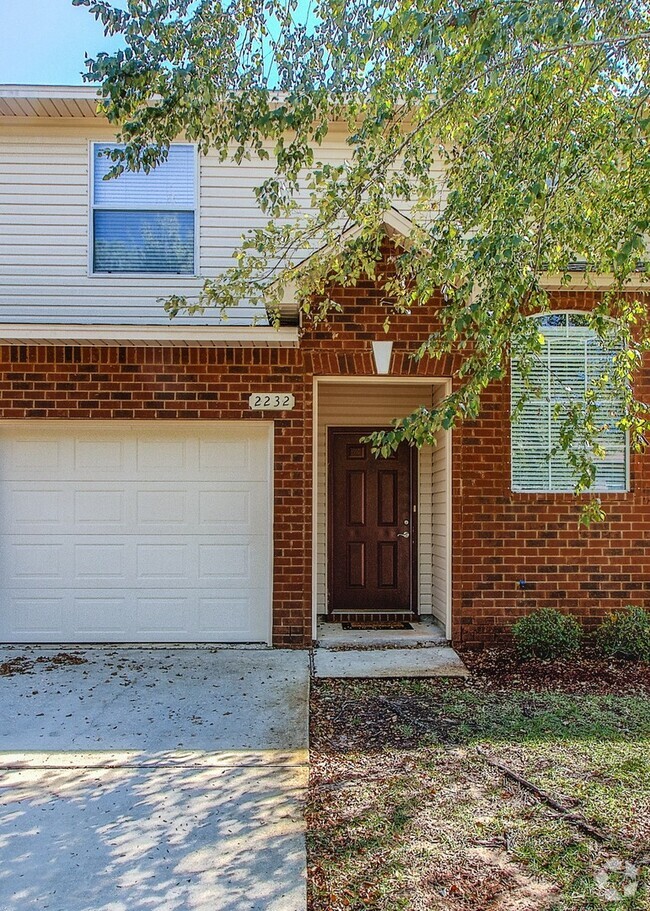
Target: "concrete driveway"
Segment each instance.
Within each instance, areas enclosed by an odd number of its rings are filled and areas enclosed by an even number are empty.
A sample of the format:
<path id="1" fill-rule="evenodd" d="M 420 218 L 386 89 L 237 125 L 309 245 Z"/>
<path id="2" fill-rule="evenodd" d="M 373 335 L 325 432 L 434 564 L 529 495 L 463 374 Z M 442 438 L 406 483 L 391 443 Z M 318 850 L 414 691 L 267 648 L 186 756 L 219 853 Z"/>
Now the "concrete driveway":
<path id="1" fill-rule="evenodd" d="M 305 907 L 305 854 L 303 802 L 307 776 L 308 710 L 308 654 L 258 649 L 73 649 L 68 654 L 84 660 L 78 664 L 52 650 L 0 649 L 0 663 L 9 662 L 10 676 L 0 676 L 0 911 L 263 911 L 302 911 Z"/>

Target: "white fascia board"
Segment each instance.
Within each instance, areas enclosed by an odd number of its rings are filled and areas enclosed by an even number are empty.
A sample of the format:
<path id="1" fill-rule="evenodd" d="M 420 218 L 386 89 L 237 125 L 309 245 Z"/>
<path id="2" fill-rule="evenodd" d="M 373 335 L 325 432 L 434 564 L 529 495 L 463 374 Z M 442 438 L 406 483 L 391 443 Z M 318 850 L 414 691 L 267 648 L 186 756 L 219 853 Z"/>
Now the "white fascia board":
<path id="1" fill-rule="evenodd" d="M 0 344 L 81 345 L 153 346 L 157 347 L 167 345 L 178 346 L 231 347 L 297 347 L 299 340 L 298 327 L 234 326 L 171 326 L 88 325 L 76 324 L 0 324 Z"/>
<path id="2" fill-rule="evenodd" d="M 565 275 L 559 274 L 543 273 L 539 279 L 541 287 L 547 290 L 563 290 L 598 291 L 611 289 L 616 283 L 614 277 L 608 274 L 598 274 L 591 272 L 576 271 L 568 273 L 568 282 Z M 623 291 L 650 291 L 650 286 L 649 276 L 643 272 L 637 272 L 623 286 Z"/>
<path id="3" fill-rule="evenodd" d="M 28 98 L 44 100 L 55 99 L 89 99 L 93 100 L 98 98 L 98 87 L 86 85 L 81 86 L 0 84 L 0 97 L 11 98 Z"/>

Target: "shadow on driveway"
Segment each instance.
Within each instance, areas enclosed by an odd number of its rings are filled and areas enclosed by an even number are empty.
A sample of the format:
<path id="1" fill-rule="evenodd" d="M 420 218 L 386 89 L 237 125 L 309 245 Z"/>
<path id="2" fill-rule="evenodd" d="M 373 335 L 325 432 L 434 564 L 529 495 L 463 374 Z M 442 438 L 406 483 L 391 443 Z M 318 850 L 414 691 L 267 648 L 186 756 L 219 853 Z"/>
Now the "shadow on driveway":
<path id="1" fill-rule="evenodd" d="M 0 661 L 25 655 L 23 671 L 0 681 L 0 910 L 13 911 L 36 908 L 52 911 L 227 911 L 303 911 L 305 904 L 305 856 L 303 802 L 307 776 L 308 664 L 305 652 L 188 649 L 138 650 L 74 650 L 87 660 L 82 664 L 57 666 L 45 660 L 53 652 L 12 649 L 0 654 Z"/>

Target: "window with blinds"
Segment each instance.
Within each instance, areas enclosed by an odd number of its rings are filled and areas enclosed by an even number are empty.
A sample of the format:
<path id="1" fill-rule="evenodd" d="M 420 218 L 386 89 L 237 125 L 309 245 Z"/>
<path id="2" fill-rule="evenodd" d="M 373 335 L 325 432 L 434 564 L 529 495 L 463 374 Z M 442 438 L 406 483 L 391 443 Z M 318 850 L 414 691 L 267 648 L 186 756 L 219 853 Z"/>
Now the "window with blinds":
<path id="1" fill-rule="evenodd" d="M 92 267 L 94 273 L 160 273 L 193 274 L 195 269 L 196 171 L 195 149 L 192 145 L 178 144 L 171 145 L 167 160 L 148 173 L 124 171 L 118 178 L 104 179 L 112 166 L 110 158 L 103 154 L 110 147 L 103 143 L 94 143 L 92 151 L 93 163 L 92 188 Z"/>
<path id="2" fill-rule="evenodd" d="M 605 348 L 595 332 L 589 328 L 587 317 L 583 314 L 562 312 L 536 318 L 546 342 L 526 381 L 515 362 L 511 372 L 511 397 L 513 410 L 521 401 L 523 396 L 529 395 L 511 428 L 512 490 L 520 492 L 561 492 L 574 490 L 575 479 L 564 451 L 559 447 L 562 409 L 572 402 L 582 400 L 586 389 L 592 387 L 605 374 L 611 372 L 614 351 Z M 605 388 L 599 392 L 596 420 L 603 429 L 598 438 L 606 455 L 597 461 L 593 492 L 623 491 L 627 489 L 628 467 L 628 450 L 626 434 L 615 425 L 622 415 L 623 404 L 613 392 Z"/>

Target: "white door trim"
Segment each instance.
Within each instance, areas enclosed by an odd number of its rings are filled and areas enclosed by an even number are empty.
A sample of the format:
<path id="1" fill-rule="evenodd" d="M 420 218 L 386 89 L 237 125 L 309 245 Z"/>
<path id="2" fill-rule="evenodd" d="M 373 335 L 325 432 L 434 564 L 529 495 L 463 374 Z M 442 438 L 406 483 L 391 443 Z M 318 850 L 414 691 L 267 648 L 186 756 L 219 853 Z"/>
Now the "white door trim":
<path id="1" fill-rule="evenodd" d="M 318 469 L 320 452 L 318 444 L 319 424 L 319 390 L 321 386 L 332 385 L 368 384 L 387 385 L 420 385 L 432 387 L 442 387 L 445 395 L 451 391 L 452 382 L 449 377 L 428 377 L 378 376 L 374 375 L 362 376 L 314 376 L 312 382 L 312 590 L 312 639 L 316 639 L 318 618 L 318 493 L 320 480 Z M 446 498 L 446 588 L 445 592 L 446 610 L 446 636 L 450 638 L 452 627 L 452 510 L 452 431 L 445 433 L 445 464 L 447 493 Z"/>

